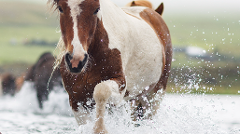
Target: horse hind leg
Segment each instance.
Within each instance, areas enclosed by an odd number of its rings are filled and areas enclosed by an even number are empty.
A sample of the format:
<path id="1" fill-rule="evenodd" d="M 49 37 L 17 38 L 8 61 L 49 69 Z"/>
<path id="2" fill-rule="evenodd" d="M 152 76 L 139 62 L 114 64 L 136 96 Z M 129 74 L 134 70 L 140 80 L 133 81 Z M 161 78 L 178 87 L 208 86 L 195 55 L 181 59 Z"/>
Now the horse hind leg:
<path id="1" fill-rule="evenodd" d="M 158 109 L 159 109 L 160 105 L 160 104 L 165 93 L 164 85 L 162 85 L 160 81 L 158 83 L 150 86 L 149 87 L 148 91 L 140 95 L 135 99 L 131 101 L 131 107 L 133 111 L 132 116 L 134 121 L 145 119 L 152 119 L 152 117 L 156 114 Z"/>
<path id="2" fill-rule="evenodd" d="M 163 71 L 163 72 L 160 79 L 156 85 L 151 85 L 149 91 L 146 96 L 149 103 L 148 102 L 147 106 L 146 103 L 142 103 L 144 104 L 143 106 L 147 107 L 147 108 L 150 112 L 144 117 L 149 118 L 151 118 L 156 114 L 158 109 L 159 109 L 160 105 L 161 102 L 163 97 L 164 97 L 170 72 L 171 67 L 172 55 L 172 51 L 171 44 L 169 44 L 167 49 L 166 56 L 164 54 L 163 56 L 166 61 L 164 60 L 162 61 L 165 61 L 164 64 L 165 65 Z"/>
<path id="3" fill-rule="evenodd" d="M 149 93 L 148 93 L 147 97 L 148 101 L 148 105 L 146 107 L 146 111 L 147 111 L 145 115 L 145 118 L 150 119 L 152 119 L 153 116 L 156 115 L 157 111 L 160 107 L 160 105 L 165 94 L 165 90 L 161 89 L 156 91 L 153 90 Z"/>
<path id="4" fill-rule="evenodd" d="M 130 100 L 130 105 L 132 113 L 131 112 L 132 119 L 133 121 L 137 121 L 142 119 L 143 118 L 144 110 L 142 106 L 142 103 L 137 99 L 132 99 L 134 100 Z"/>
<path id="5" fill-rule="evenodd" d="M 149 107 L 150 106 L 149 101 L 147 95 L 150 90 L 153 89 L 153 88 L 155 84 L 154 85 L 150 85 L 149 88 L 144 90 L 142 94 L 138 95 L 135 99 L 130 100 L 130 105 L 132 112 L 132 117 L 133 121 L 136 121 L 144 119 L 144 118 L 146 111 Z"/>

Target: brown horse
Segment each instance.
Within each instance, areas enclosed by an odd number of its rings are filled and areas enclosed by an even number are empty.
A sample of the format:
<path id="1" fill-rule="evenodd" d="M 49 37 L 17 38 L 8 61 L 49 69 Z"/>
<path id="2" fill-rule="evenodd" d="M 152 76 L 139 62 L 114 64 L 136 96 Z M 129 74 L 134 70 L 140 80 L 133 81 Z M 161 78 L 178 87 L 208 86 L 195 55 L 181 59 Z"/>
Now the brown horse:
<path id="1" fill-rule="evenodd" d="M 5 95 L 10 94 L 8 95 L 14 96 L 16 92 L 16 86 L 15 81 L 16 79 L 12 74 L 8 73 L 4 73 L 6 74 L 2 74 L 0 78 L 1 80 L 0 94 Z"/>
<path id="2" fill-rule="evenodd" d="M 47 52 L 47 53 L 42 54 L 38 60 L 30 69 L 27 73 L 25 77 L 25 81 L 30 81 L 34 82 L 34 88 L 36 89 L 37 93 L 37 97 L 40 109 L 41 108 L 43 108 L 43 101 L 46 101 L 48 98 L 49 91 L 50 91 L 53 89 L 54 85 L 61 85 L 61 77 L 59 69 L 56 69 L 54 72 L 53 71 L 53 67 L 55 60 L 54 56 L 50 53 Z M 52 76 L 51 78 L 51 74 L 53 72 Z M 49 88 L 48 86 L 49 83 Z M 50 78 L 50 82 L 49 80 Z"/>
<path id="3" fill-rule="evenodd" d="M 143 6 L 148 7 L 153 9 L 152 3 L 150 1 L 146 0 L 135 0 L 137 1 L 133 1 L 129 3 L 126 5 L 127 7 L 138 6 Z M 163 12 L 164 6 L 162 2 L 155 11 L 161 15 L 163 14 Z"/>
<path id="4" fill-rule="evenodd" d="M 24 80 L 25 74 L 22 75 L 18 77 L 16 77 L 13 75 L 9 73 L 5 73 L 1 75 L 0 78 L 0 97 L 1 95 L 5 95 L 9 94 L 13 96 L 20 91 L 21 88 L 24 82 Z"/>
<path id="5" fill-rule="evenodd" d="M 60 56 L 60 70 L 63 80 L 64 86 L 69 96 L 69 101 L 76 119 L 79 125 L 84 124 L 89 117 L 89 113 L 95 104 L 96 106 L 96 121 L 94 127 L 94 133 L 107 133 L 104 123 L 104 118 L 105 108 L 107 103 L 112 104 L 109 106 L 118 106 L 122 100 L 134 102 L 133 110 L 139 112 L 144 112 L 135 114 L 136 119 L 138 115 L 142 115 L 146 118 L 152 115 L 145 115 L 145 110 L 152 110 L 153 115 L 159 106 L 160 99 L 155 98 L 161 96 L 165 91 L 170 70 L 172 58 L 172 45 L 169 31 L 167 26 L 161 16 L 152 9 L 144 7 L 133 7 L 119 8 L 109 0 L 50 0 L 51 3 L 56 6 L 60 14 L 60 24 L 62 35 L 62 43 L 60 43 L 63 51 Z"/>

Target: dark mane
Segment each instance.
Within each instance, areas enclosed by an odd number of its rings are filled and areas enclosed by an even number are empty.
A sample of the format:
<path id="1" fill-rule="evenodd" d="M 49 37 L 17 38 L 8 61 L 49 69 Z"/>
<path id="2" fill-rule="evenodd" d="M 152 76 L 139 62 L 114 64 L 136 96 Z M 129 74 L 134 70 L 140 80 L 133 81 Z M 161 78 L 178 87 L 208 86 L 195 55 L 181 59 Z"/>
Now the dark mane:
<path id="1" fill-rule="evenodd" d="M 56 4 L 60 1 L 58 0 L 54 0 L 53 3 L 54 4 Z"/>

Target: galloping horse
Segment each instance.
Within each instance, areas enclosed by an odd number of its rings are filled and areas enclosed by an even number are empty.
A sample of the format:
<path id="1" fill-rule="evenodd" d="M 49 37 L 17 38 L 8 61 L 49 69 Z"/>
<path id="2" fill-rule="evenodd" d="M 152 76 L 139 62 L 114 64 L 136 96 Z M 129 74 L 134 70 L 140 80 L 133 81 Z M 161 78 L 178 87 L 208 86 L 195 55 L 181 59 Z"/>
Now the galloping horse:
<path id="1" fill-rule="evenodd" d="M 16 87 L 15 82 L 16 78 L 11 74 L 9 73 L 4 73 L 6 74 L 2 74 L 0 77 L 0 96 L 2 95 L 6 95 L 8 94 L 12 96 L 14 96 L 16 92 Z"/>
<path id="2" fill-rule="evenodd" d="M 54 73 L 53 71 L 53 67 L 55 60 L 54 56 L 50 53 L 48 52 L 46 52 L 42 54 L 34 65 L 30 68 L 26 74 L 25 79 L 25 81 L 30 81 L 34 83 L 34 87 L 37 93 L 36 98 L 37 96 L 39 107 L 39 108 L 43 109 L 43 102 L 47 100 L 48 100 L 48 98 L 49 92 L 53 90 L 54 86 L 61 86 L 62 84 L 61 76 L 60 71 L 59 69 L 54 70 Z M 52 77 L 51 75 L 52 72 Z"/>
<path id="3" fill-rule="evenodd" d="M 9 73 L 5 73 L 1 75 L 0 78 L 0 96 L 2 95 L 6 95 L 8 94 L 12 96 L 13 96 L 20 91 L 21 88 L 23 84 L 25 75 L 22 75 L 18 77 L 15 77 L 13 74 Z"/>
<path id="4" fill-rule="evenodd" d="M 172 47 L 170 35 L 167 26 L 162 18 L 158 13 L 151 9 L 146 7 L 136 7 L 120 8 L 115 5 L 109 0 L 50 0 L 51 3 L 56 6 L 60 13 L 60 24 L 63 43 L 63 50 L 62 55 L 58 61 L 60 61 L 60 70 L 63 80 L 64 86 L 69 96 L 69 101 L 76 119 L 79 125 L 84 124 L 89 117 L 89 113 L 96 104 L 96 121 L 94 127 L 94 133 L 107 133 L 104 123 L 104 117 L 105 109 L 107 102 L 111 106 L 119 106 L 122 100 L 131 101 L 135 101 L 133 108 L 145 112 L 147 109 L 155 111 L 159 106 L 160 99 L 153 99 L 157 96 L 161 96 L 165 91 L 170 70 L 172 58 Z M 134 115 L 139 116 L 139 113 Z M 151 115 L 145 117 L 147 118 Z"/>

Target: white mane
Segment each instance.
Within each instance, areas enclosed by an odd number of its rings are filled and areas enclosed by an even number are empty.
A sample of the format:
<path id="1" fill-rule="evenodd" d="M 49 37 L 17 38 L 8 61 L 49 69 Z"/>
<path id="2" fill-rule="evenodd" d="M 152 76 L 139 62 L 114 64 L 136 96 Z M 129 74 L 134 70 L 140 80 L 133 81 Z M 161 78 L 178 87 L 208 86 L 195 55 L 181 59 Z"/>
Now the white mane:
<path id="1" fill-rule="evenodd" d="M 62 39 L 62 37 L 60 37 L 59 41 L 57 45 L 57 46 L 54 51 L 54 55 L 57 55 L 54 63 L 53 69 L 54 71 L 52 72 L 54 72 L 56 68 L 60 65 L 61 62 L 63 57 L 66 53 L 65 45 Z"/>

